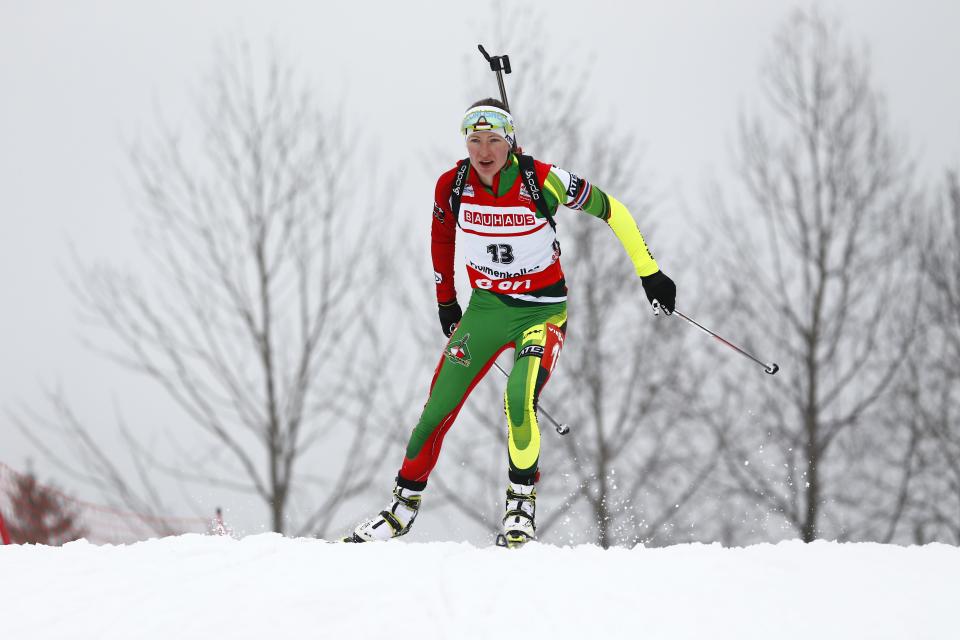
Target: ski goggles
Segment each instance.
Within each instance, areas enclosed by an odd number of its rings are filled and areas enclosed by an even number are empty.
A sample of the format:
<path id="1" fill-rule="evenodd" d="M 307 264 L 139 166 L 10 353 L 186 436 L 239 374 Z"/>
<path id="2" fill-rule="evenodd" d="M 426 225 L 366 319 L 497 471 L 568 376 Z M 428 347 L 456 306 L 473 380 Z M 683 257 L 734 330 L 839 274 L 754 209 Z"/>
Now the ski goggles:
<path id="1" fill-rule="evenodd" d="M 484 132 L 491 132 L 500 135 L 513 145 L 515 138 L 515 126 L 511 115 L 505 111 L 491 106 L 480 106 L 469 110 L 465 113 L 461 126 L 462 135 L 468 136 L 473 133 Z"/>

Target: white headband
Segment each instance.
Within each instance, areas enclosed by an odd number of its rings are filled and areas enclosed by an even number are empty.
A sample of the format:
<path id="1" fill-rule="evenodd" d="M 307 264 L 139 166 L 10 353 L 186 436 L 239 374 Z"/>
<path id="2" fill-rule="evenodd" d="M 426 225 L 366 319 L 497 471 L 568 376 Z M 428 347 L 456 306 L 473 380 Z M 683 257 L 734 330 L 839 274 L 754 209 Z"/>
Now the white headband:
<path id="1" fill-rule="evenodd" d="M 494 133 L 501 136 L 513 147 L 516 143 L 516 136 L 515 125 L 511 114 L 503 109 L 487 105 L 482 105 L 469 109 L 464 115 L 461 126 L 461 132 L 466 136 L 476 132 L 485 132 Z M 468 124 L 468 120 L 473 120 L 471 116 L 482 113 L 493 115 L 492 122 L 486 122 L 486 118 L 482 116 L 474 122 Z M 479 123 L 482 128 L 476 127 Z"/>

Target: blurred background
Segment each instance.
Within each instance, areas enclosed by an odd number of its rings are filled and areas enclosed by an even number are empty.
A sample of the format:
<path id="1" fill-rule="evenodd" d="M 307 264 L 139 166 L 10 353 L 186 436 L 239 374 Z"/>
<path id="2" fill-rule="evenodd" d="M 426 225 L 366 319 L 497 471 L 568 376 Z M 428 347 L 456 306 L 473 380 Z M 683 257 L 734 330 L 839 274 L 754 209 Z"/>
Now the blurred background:
<path id="1" fill-rule="evenodd" d="M 335 538 L 385 504 L 444 342 L 437 323 L 428 233 L 436 178 L 466 154 L 456 127 L 467 104 L 497 93 L 496 79 L 475 47 L 511 57 L 506 87 L 524 151 L 585 177 L 628 205 L 664 271 L 678 283 L 678 309 L 781 368 L 775 377 L 676 318 L 653 317 L 629 261 L 605 224 L 564 209 L 557 218 L 570 290 L 568 340 L 540 404 L 572 430 L 561 438 L 544 419 L 538 525 L 541 540 L 556 544 L 663 545 L 694 541 L 740 545 L 792 538 L 960 544 L 960 84 L 955 83 L 960 5 L 932 1 L 708 2 L 442 3 L 169 2 L 153 6 L 116 2 L 0 2 L 0 510 L 11 540 L 56 543 L 82 536 L 99 543 L 211 530 Z M 507 465 L 502 376 L 494 371 L 477 387 L 450 433 L 410 541 L 453 540 L 490 543 L 501 516 Z M 466 278 L 457 281 L 461 305 L 470 296 Z"/>

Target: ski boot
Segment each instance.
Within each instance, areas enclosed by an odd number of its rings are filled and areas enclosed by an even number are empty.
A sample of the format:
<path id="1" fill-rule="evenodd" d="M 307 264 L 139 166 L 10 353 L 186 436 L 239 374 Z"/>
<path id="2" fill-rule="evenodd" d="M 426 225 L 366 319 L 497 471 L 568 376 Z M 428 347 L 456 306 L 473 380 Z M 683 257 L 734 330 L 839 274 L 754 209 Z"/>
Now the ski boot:
<path id="1" fill-rule="evenodd" d="M 343 542 L 363 543 L 364 542 L 386 540 L 401 536 L 409 532 L 418 512 L 421 499 L 421 492 L 398 486 L 393 489 L 393 499 L 383 511 L 358 525 L 353 533 L 343 538 Z"/>
<path id="2" fill-rule="evenodd" d="M 529 541 L 535 539 L 535 511 L 536 493 L 533 485 L 518 484 L 511 482 L 508 486 L 506 494 L 506 512 L 502 522 L 503 532 L 497 536 L 496 542 L 497 546 L 512 548 L 519 548 Z"/>

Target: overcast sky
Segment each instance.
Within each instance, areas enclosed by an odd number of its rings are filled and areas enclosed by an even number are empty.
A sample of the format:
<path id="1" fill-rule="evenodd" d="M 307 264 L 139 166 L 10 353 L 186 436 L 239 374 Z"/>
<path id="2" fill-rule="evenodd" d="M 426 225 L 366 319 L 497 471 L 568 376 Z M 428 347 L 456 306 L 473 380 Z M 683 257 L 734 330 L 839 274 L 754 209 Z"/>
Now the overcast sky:
<path id="1" fill-rule="evenodd" d="M 494 36 L 483 31 L 500 6 L 489 2 L 270 2 L 165 0 L 161 2 L 0 0 L 0 387 L 0 408 L 39 403 L 41 387 L 60 384 L 88 422 L 110 428 L 116 410 L 148 422 L 144 429 L 170 428 L 176 417 L 162 393 L 85 349 L 76 305 L 63 280 L 71 244 L 86 261 L 137 262 L 124 143 L 151 128 L 159 108 L 172 123 L 185 120 L 211 64 L 216 42 L 241 35 L 255 44 L 271 41 L 323 92 L 342 103 L 384 163 L 405 176 L 403 212 L 415 224 L 429 210 L 435 176 L 464 154 L 456 129 L 470 87 L 480 78 L 496 93 L 495 81 L 475 50 L 480 41 L 493 53 L 502 53 Z M 590 86 L 569 86 L 568 91 L 588 91 L 590 107 L 607 117 L 610 136 L 629 129 L 647 143 L 646 157 L 660 190 L 674 200 L 697 201 L 707 178 L 725 175 L 738 112 L 756 101 L 759 65 L 775 31 L 794 4 L 767 0 L 628 2 L 551 0 L 538 23 L 519 26 L 552 34 L 550 55 L 576 66 L 579 55 L 592 54 Z M 833 0 L 819 5 L 840 18 L 848 36 L 869 46 L 876 87 L 886 95 L 892 123 L 916 153 L 922 173 L 932 181 L 946 167 L 960 168 L 959 1 Z M 20 469 L 32 450 L 0 413 L 0 460 Z M 437 148 L 449 153 L 449 160 L 426 166 L 419 160 Z M 523 66 L 517 58 L 507 84 L 523 82 Z M 464 78 L 464 61 L 473 59 L 476 78 Z M 57 473 L 37 459 L 39 471 L 56 479 Z M 522 134 L 522 113 L 534 105 L 515 105 Z M 668 205 L 661 210 L 680 216 L 682 208 Z M 406 112 L 416 119 L 409 124 L 397 115 Z"/>

